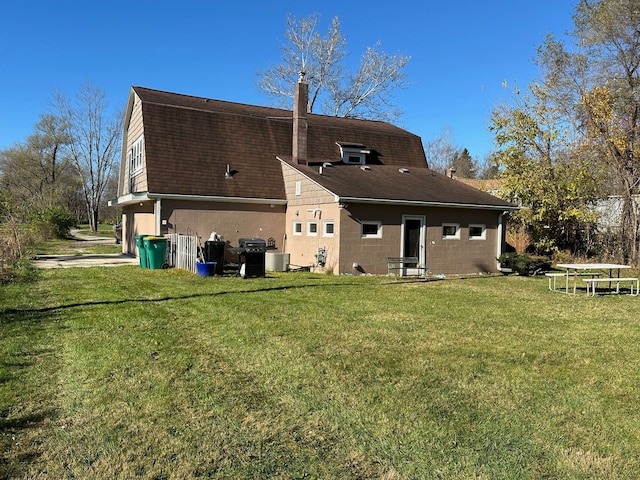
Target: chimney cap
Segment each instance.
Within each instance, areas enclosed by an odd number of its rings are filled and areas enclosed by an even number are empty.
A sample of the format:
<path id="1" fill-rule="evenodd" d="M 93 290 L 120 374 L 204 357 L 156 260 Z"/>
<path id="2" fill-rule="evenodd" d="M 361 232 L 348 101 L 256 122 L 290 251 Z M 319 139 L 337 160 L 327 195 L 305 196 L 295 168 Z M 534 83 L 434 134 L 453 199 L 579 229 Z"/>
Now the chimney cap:
<path id="1" fill-rule="evenodd" d="M 299 71 L 299 76 L 298 83 L 305 83 L 305 80 L 306 72 L 302 71 L 300 73 Z"/>

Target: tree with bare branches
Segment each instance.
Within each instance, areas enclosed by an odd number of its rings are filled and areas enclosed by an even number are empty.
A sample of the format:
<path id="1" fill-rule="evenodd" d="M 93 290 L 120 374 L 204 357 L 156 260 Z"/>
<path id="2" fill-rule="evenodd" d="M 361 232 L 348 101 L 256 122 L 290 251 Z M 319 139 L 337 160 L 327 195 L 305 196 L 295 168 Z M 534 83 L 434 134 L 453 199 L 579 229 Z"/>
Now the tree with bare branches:
<path id="1" fill-rule="evenodd" d="M 286 44 L 280 46 L 283 54 L 281 62 L 259 73 L 258 87 L 265 93 L 274 98 L 283 106 L 290 106 L 293 95 L 293 86 L 302 72 L 309 87 L 309 112 L 318 111 L 327 115 L 392 121 L 400 117 L 400 111 L 392 100 L 394 91 L 407 85 L 405 68 L 411 57 L 403 55 L 392 55 L 381 51 L 379 42 L 368 48 L 362 56 L 358 70 L 349 74 L 345 69 L 344 62 L 348 55 L 345 36 L 341 32 L 338 17 L 333 18 L 325 36 L 318 32 L 319 15 L 312 15 L 301 20 L 287 16 Z"/>
<path id="2" fill-rule="evenodd" d="M 90 84 L 84 84 L 75 99 L 70 100 L 61 93 L 55 94 L 55 106 L 60 117 L 68 124 L 71 137 L 70 149 L 72 161 L 82 181 L 82 189 L 90 227 L 92 231 L 97 231 L 99 214 L 105 192 L 108 186 L 113 169 L 117 167 L 120 148 L 120 142 L 123 116 L 120 110 L 109 114 L 105 92 Z"/>

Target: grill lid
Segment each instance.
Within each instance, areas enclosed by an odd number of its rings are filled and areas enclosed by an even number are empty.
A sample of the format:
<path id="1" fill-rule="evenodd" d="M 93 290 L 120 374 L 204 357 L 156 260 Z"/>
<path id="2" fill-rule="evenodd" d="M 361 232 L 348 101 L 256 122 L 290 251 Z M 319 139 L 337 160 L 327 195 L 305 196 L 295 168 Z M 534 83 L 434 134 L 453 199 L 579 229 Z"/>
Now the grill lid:
<path id="1" fill-rule="evenodd" d="M 264 239 L 256 238 L 239 238 L 239 247 L 244 248 L 266 248 L 266 242 Z"/>

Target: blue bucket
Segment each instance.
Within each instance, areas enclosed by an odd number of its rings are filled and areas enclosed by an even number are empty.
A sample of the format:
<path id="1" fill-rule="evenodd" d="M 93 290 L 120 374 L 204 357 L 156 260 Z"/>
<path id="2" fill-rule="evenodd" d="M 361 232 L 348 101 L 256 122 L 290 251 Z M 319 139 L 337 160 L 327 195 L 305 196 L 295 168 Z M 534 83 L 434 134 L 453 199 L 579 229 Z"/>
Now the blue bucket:
<path id="1" fill-rule="evenodd" d="M 197 274 L 200 276 L 214 276 L 216 268 L 217 262 L 207 262 L 203 263 L 196 263 L 197 270 Z"/>

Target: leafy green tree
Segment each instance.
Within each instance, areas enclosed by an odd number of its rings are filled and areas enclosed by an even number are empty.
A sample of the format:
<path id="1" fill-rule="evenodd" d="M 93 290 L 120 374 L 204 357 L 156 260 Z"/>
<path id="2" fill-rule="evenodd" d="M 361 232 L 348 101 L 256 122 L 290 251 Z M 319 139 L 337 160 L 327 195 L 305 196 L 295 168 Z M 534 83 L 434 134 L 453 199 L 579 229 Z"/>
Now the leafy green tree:
<path id="1" fill-rule="evenodd" d="M 511 216 L 515 227 L 519 226 L 529 233 L 538 252 L 548 254 L 557 249 L 568 249 L 576 253 L 581 250 L 585 253 L 589 246 L 584 243 L 582 232 L 593 230 L 596 219 L 593 207 L 600 197 L 602 174 L 593 158 L 576 149 L 572 141 L 571 128 L 561 121 L 561 112 L 551 101 L 544 87 L 536 84 L 529 87 L 529 92 L 518 92 L 513 105 L 498 107 L 493 112 L 490 126 L 499 149 L 493 158 L 502 170 L 503 187 L 509 197 L 516 199 L 524 207 Z"/>
<path id="2" fill-rule="evenodd" d="M 331 116 L 391 120 L 397 119 L 400 115 L 398 108 L 392 103 L 393 94 L 395 90 L 406 85 L 406 74 L 404 70 L 410 57 L 402 55 L 391 55 L 381 51 L 379 42 L 372 47 L 368 47 L 363 55 L 358 69 L 353 74 L 346 71 L 344 61 L 348 55 L 346 48 L 346 38 L 341 32 L 338 17 L 334 17 L 325 37 L 317 31 L 319 15 L 313 15 L 299 20 L 288 15 L 285 36 L 287 43 L 281 46 L 283 55 L 280 62 L 258 73 L 258 86 L 263 92 L 279 101 L 284 106 L 289 106 L 293 95 L 293 87 L 302 72 L 309 87 L 309 112 L 319 111 Z"/>
<path id="3" fill-rule="evenodd" d="M 451 162 L 451 166 L 455 171 L 457 176 L 463 178 L 476 178 L 477 167 L 476 163 L 466 148 L 465 148 L 455 153 Z"/>
<path id="4" fill-rule="evenodd" d="M 568 46 L 549 35 L 539 49 L 536 61 L 542 72 L 541 80 L 530 87 L 528 95 L 515 94 L 515 105 L 494 111 L 492 127 L 501 150 L 497 155 L 510 185 L 525 203 L 531 199 L 533 229 L 543 229 L 552 219 L 547 212 L 558 209 L 558 221 L 567 222 L 571 219 L 587 219 L 588 207 L 595 197 L 613 194 L 622 199 L 621 221 L 617 230 L 620 240 L 622 260 L 635 263 L 639 260 L 638 247 L 640 220 L 636 200 L 640 183 L 640 34 L 640 9 L 636 0 L 580 0 L 576 6 L 572 44 Z M 546 195 L 545 199 L 535 200 L 535 195 Z M 537 185 L 538 193 L 534 195 L 532 185 Z M 549 236 L 559 241 L 559 234 Z"/>

